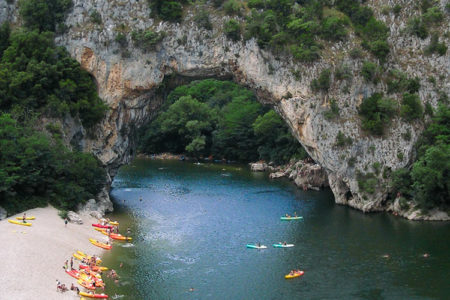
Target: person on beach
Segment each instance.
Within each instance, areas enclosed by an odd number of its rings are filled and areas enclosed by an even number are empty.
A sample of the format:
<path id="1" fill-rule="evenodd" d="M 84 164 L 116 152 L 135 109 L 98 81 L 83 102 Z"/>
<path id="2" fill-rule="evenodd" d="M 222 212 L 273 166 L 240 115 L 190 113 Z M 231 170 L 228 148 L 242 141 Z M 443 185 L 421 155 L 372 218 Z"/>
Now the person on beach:
<path id="1" fill-rule="evenodd" d="M 70 264 L 70 270 L 73 270 L 73 257 L 71 257 Z"/>
<path id="2" fill-rule="evenodd" d="M 68 270 L 68 260 L 65 261 L 64 269 L 67 270 Z"/>
<path id="3" fill-rule="evenodd" d="M 25 222 L 26 224 L 26 213 L 24 213 L 22 219 L 24 224 Z"/>
<path id="4" fill-rule="evenodd" d="M 64 220 L 65 226 L 66 227 L 67 227 L 68 221 L 67 216 Z"/>
<path id="5" fill-rule="evenodd" d="M 60 290 L 61 286 L 61 282 L 57 279 L 56 278 L 57 287 L 56 291 L 58 292 Z"/>

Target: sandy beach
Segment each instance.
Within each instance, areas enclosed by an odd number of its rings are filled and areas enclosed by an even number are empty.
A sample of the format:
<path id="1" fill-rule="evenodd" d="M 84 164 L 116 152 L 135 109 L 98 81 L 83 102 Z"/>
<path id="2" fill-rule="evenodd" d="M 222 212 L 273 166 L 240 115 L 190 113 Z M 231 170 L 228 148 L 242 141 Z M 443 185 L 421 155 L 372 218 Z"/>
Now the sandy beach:
<path id="1" fill-rule="evenodd" d="M 69 291 L 62 293 L 56 291 L 56 279 L 70 287 L 72 282 L 82 290 L 74 278 L 65 273 L 63 266 L 65 261 L 70 258 L 77 249 L 89 254 L 102 255 L 103 250 L 91 244 L 88 238 L 95 238 L 103 241 L 106 237 L 92 229 L 91 223 L 97 223 L 96 219 L 86 215 L 81 215 L 84 225 L 69 223 L 65 228 L 64 221 L 58 214 L 58 210 L 50 206 L 45 208 L 37 208 L 26 211 L 27 216 L 35 216 L 36 220 L 30 221 L 33 226 L 22 226 L 9 223 L 7 219 L 13 219 L 24 214 L 15 215 L 0 221 L 0 237 L 1 241 L 0 254 L 1 261 L 0 266 L 0 299 L 79 299 L 75 292 Z M 74 259 L 74 268 L 78 268 L 78 261 Z"/>

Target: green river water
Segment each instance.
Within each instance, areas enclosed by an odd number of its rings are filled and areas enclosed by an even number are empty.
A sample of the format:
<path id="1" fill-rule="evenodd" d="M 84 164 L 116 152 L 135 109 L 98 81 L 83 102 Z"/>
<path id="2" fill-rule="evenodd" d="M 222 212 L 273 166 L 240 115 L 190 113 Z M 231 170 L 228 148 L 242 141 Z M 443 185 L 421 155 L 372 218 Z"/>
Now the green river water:
<path id="1" fill-rule="evenodd" d="M 104 264 L 115 269 L 120 276 L 118 284 L 106 278 L 106 292 L 113 299 L 310 299 L 450 299 L 450 261 L 449 224 L 437 222 L 413 222 L 384 213 L 365 214 L 347 207 L 335 205 L 330 190 L 318 192 L 300 190 L 287 180 L 268 180 L 267 174 L 250 172 L 246 165 L 196 164 L 189 162 L 136 159 L 132 164 L 122 168 L 114 181 L 111 194 L 116 210 L 110 217 L 120 221 L 121 232 L 130 227 L 134 240 L 131 244 L 115 243 L 113 250 L 104 255 Z M 296 267 L 305 271 L 303 277 L 287 280 L 283 276 Z M 283 214 L 296 212 L 305 219 L 298 221 L 279 221 Z M 293 248 L 281 249 L 273 248 L 272 244 L 280 241 L 296 244 Z M 260 242 L 269 248 L 262 250 L 247 249 L 246 244 Z M 428 258 L 423 257 L 423 253 L 430 253 Z"/>

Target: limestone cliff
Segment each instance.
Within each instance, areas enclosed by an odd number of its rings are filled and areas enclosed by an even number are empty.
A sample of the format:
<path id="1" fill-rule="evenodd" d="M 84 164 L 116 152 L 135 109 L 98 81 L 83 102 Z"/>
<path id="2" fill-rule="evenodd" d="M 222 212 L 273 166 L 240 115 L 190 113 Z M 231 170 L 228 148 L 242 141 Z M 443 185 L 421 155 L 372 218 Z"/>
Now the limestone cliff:
<path id="1" fill-rule="evenodd" d="M 226 38 L 222 31 L 222 23 L 231 17 L 211 13 L 212 31 L 198 28 L 193 20 L 196 9 L 194 5 L 189 8 L 181 24 L 155 21 L 149 17 L 150 13 L 146 1 L 128 0 L 74 0 L 74 6 L 66 20 L 67 32 L 57 38 L 57 43 L 66 47 L 73 57 L 95 77 L 100 97 L 109 105 L 110 111 L 91 137 L 82 130 L 70 131 L 69 139 L 75 136 L 84 149 L 92 152 L 108 167 L 110 175 L 114 176 L 119 166 L 130 161 L 134 154 L 134 131 L 156 114 L 162 100 L 156 91 L 166 78 L 200 78 L 229 76 L 236 82 L 253 90 L 261 102 L 271 104 L 284 119 L 312 158 L 326 170 L 337 203 L 348 205 L 366 212 L 386 210 L 387 181 L 383 174 L 407 165 L 413 156 L 413 147 L 424 126 L 423 122 L 405 123 L 398 118 L 393 121 L 387 133 L 381 138 L 371 136 L 361 130 L 357 109 L 363 98 L 377 91 L 386 91 L 387 87 L 383 82 L 376 84 L 365 82 L 360 74 L 363 59 L 351 59 L 348 52 L 361 42 L 357 36 L 351 35 L 347 42 L 327 43 L 320 60 L 314 63 L 299 63 L 286 56 L 278 57 L 259 48 L 255 40 L 234 42 Z M 439 90 L 426 78 L 435 77 L 440 90 L 450 94 L 449 74 L 450 70 L 449 50 L 445 56 L 424 56 L 423 51 L 430 39 L 421 40 L 405 33 L 406 21 L 410 16 L 417 13 L 407 0 L 393 1 L 403 6 L 400 16 L 396 17 L 392 13 L 382 14 L 381 7 L 393 4 L 391 0 L 369 0 L 367 4 L 375 10 L 377 18 L 385 22 L 390 28 L 389 42 L 391 51 L 386 64 L 387 69 L 398 68 L 412 77 L 419 77 L 421 86 L 419 93 L 422 100 L 436 107 Z M 349 81 L 333 79 L 331 89 L 327 94 L 315 93 L 310 89 L 310 83 L 324 68 L 334 69 L 344 63 L 350 67 L 353 79 Z M 129 33 L 133 30 L 149 28 L 157 32 L 164 31 L 166 36 L 154 51 L 144 51 L 134 46 Z M 373 172 L 373 163 L 378 163 L 381 167 L 375 194 L 368 194 L 359 190 L 357 173 Z M 337 99 L 340 112 L 338 120 L 328 121 L 322 113 L 328 109 L 331 98 Z M 0 4 L 0 21 L 8 18 L 15 22 L 14 5 L 8 5 L 2 0 Z M 352 138 L 353 144 L 342 147 L 335 146 L 336 137 L 339 131 Z M 118 32 L 126 33 L 128 46 L 124 49 L 115 39 Z M 90 15 L 95 10 L 101 15 L 102 24 L 91 23 Z M 441 29 L 443 33 L 448 30 L 449 18 L 447 13 Z M 407 141 L 401 136 L 409 131 L 411 136 Z M 448 45 L 450 40 L 448 34 L 441 38 Z M 424 218 L 417 213 L 416 219 Z"/>

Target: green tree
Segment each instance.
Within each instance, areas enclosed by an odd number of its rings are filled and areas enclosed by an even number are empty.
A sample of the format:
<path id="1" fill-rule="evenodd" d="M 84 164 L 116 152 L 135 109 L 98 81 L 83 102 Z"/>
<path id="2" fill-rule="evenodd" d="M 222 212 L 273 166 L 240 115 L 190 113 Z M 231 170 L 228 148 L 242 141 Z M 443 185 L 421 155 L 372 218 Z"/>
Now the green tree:
<path id="1" fill-rule="evenodd" d="M 19 0 L 19 11 L 20 15 L 24 21 L 26 27 L 33 30 L 37 29 L 40 31 L 55 31 L 57 25 L 63 22 L 68 11 L 73 5 L 72 0 Z"/>

